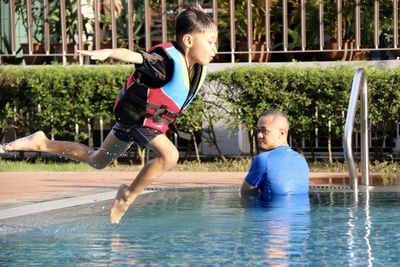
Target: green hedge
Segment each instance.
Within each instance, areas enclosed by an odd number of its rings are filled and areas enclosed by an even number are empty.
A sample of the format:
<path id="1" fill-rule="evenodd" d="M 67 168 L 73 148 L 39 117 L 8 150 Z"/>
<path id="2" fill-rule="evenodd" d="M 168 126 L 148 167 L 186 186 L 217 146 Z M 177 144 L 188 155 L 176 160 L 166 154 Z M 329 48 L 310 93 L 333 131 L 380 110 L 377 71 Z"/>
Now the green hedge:
<path id="1" fill-rule="evenodd" d="M 249 128 L 253 128 L 260 113 L 269 108 L 276 108 L 288 114 L 291 125 L 291 133 L 295 141 L 303 137 L 312 141 L 315 127 L 319 129 L 321 135 L 326 135 L 328 128 L 328 121 L 331 121 L 331 132 L 334 137 L 341 138 L 355 68 L 341 66 L 326 68 L 296 67 L 273 67 L 263 65 L 256 66 L 232 68 L 208 74 L 208 82 L 202 92 L 213 92 L 211 97 L 206 97 L 203 104 L 201 95 L 178 122 L 178 127 L 182 130 L 193 132 L 201 130 L 201 116 L 215 120 L 222 118 L 233 129 L 242 124 Z M 91 123 L 101 115 L 106 122 L 113 122 L 113 104 L 118 91 L 124 84 L 133 68 L 124 66 L 98 66 L 94 67 L 80 66 L 42 66 L 38 67 L 0 67 L 0 116 L 1 128 L 13 127 L 17 129 L 18 136 L 23 136 L 42 128 L 47 134 L 52 131 L 55 135 L 74 139 L 80 141 L 87 136 L 75 136 L 75 124 L 85 127 L 89 119 Z M 369 90 L 369 110 L 376 146 L 379 147 L 383 138 L 393 135 L 393 126 L 397 120 L 397 111 L 400 104 L 400 69 L 382 69 L 366 67 Z M 212 107 L 229 107 L 217 116 L 212 114 L 218 110 Z"/>
<path id="2" fill-rule="evenodd" d="M 331 121 L 331 134 L 333 138 L 341 138 L 344 129 L 345 117 L 347 110 L 352 83 L 355 71 L 354 67 L 339 65 L 334 67 L 326 68 L 291 66 L 279 67 L 257 66 L 232 68 L 209 75 L 209 79 L 217 83 L 221 83 L 228 89 L 218 97 L 223 98 L 231 111 L 226 120 L 235 129 L 239 123 L 251 129 L 255 126 L 259 115 L 268 108 L 276 108 L 288 114 L 291 126 L 291 134 L 297 142 L 302 136 L 312 141 L 315 128 L 319 129 L 320 135 L 328 136 L 328 122 Z M 400 68 L 392 69 L 380 69 L 367 66 L 366 71 L 368 81 L 370 122 L 372 126 L 374 146 L 378 149 L 382 148 L 382 141 L 384 137 L 393 136 L 393 126 L 397 120 L 397 111 L 400 104 Z"/>
<path id="3" fill-rule="evenodd" d="M 0 117 L 2 128 L 13 127 L 17 129 L 18 136 L 22 136 L 37 130 L 41 129 L 48 133 L 53 129 L 54 136 L 74 136 L 77 141 L 86 136 L 75 137 L 75 123 L 83 127 L 87 125 L 88 119 L 92 121 L 102 116 L 106 123 L 113 120 L 113 104 L 118 91 L 124 84 L 132 68 L 119 66 L 87 67 L 72 66 L 74 67 L 49 66 L 47 67 L 8 67 L 0 68 L 0 103 L 3 108 Z"/>
<path id="4" fill-rule="evenodd" d="M 334 129 L 339 135 L 343 129 L 341 111 L 346 109 L 354 71 L 347 68 L 338 68 L 322 70 L 314 68 L 282 67 L 269 67 L 257 66 L 255 67 L 243 67 L 230 69 L 211 75 L 211 79 L 222 83 L 229 88 L 223 98 L 233 111 L 231 115 L 236 119 L 231 122 L 231 127 L 237 127 L 238 122 L 250 129 L 255 127 L 260 114 L 267 109 L 274 108 L 280 110 L 289 116 L 292 136 L 304 136 L 314 132 L 315 126 L 322 129 L 327 128 L 328 120 L 332 121 Z M 318 118 L 315 116 L 318 111 Z"/>
<path id="5" fill-rule="evenodd" d="M 18 136 L 24 136 L 40 129 L 48 134 L 52 133 L 57 137 L 79 141 L 88 138 L 86 130 L 82 130 L 79 135 L 75 135 L 75 124 L 79 125 L 81 129 L 86 129 L 87 123 L 93 124 L 96 119 L 102 117 L 105 123 L 114 122 L 113 107 L 117 92 L 122 88 L 133 69 L 125 66 L 97 66 L 93 67 L 75 66 L 55 66 L 25 67 L 0 67 L 0 104 L 1 108 L 0 115 L 0 128 L 15 128 Z M 201 130 L 201 95 L 189 108 L 188 112 L 178 121 L 179 129 L 190 132 Z"/>

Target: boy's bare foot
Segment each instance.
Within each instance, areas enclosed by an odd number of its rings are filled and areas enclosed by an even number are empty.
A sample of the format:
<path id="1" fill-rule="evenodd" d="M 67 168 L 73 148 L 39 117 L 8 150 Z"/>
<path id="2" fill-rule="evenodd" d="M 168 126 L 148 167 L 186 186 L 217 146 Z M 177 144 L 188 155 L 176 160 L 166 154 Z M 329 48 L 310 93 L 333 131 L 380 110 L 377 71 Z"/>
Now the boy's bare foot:
<path id="1" fill-rule="evenodd" d="M 20 150 L 25 151 L 42 151 L 45 145 L 45 141 L 49 139 L 48 138 L 43 131 L 38 131 L 33 134 L 16 140 L 5 145 L 4 145 L 3 149 L 6 151 L 16 151 Z"/>
<path id="2" fill-rule="evenodd" d="M 113 224 L 118 224 L 121 219 L 122 218 L 132 202 L 127 200 L 128 189 L 128 185 L 123 184 L 119 186 L 116 196 L 114 200 L 113 205 L 110 211 L 110 222 Z"/>

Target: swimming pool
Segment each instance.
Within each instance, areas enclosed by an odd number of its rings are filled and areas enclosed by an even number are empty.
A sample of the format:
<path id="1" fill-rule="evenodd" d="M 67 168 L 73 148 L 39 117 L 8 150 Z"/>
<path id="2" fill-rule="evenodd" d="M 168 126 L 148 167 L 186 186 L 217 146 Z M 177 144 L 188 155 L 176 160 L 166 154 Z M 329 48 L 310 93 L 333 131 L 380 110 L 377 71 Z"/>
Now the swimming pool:
<path id="1" fill-rule="evenodd" d="M 235 266 L 284 265 L 345 265 L 360 266 L 377 265 L 394 266 L 400 262 L 400 192 L 384 192 L 360 193 L 356 203 L 351 192 L 331 192 L 327 191 L 311 192 L 309 196 L 278 197 L 266 203 L 255 199 L 241 199 L 237 188 L 208 188 L 188 190 L 164 190 L 143 195 L 138 199 L 119 225 L 110 225 L 107 217 L 110 201 L 9 219 L 0 221 L 0 265 L 5 266 L 159 266 L 200 266 L 220 265 Z"/>

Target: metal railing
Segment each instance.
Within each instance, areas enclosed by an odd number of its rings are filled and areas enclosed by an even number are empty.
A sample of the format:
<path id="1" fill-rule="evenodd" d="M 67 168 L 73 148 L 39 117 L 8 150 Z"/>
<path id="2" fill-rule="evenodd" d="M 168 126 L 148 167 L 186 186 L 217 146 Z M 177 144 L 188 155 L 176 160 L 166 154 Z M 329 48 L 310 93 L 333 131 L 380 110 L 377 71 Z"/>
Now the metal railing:
<path id="1" fill-rule="evenodd" d="M 330 52 L 339 52 L 340 56 L 336 59 L 351 60 L 355 58 L 354 54 L 374 51 L 381 52 L 385 51 L 397 54 L 399 48 L 398 21 L 398 0 L 372 1 L 367 5 L 358 0 L 352 1 L 327 1 L 285 0 L 281 1 L 261 0 L 210 0 L 201 2 L 205 11 L 211 14 L 219 28 L 220 38 L 219 61 L 232 63 L 237 61 L 258 62 L 265 62 L 274 54 L 297 56 L 301 54 L 326 54 Z M 81 0 L 71 1 L 77 5 L 77 10 L 72 12 L 71 5 L 66 0 L 10 0 L 0 3 L 0 10 L 4 16 L 0 21 L 1 26 L 0 59 L 24 55 L 58 56 L 65 65 L 67 57 L 77 56 L 76 49 L 89 49 L 84 45 L 90 45 L 90 49 L 99 49 L 103 47 L 102 42 L 107 34 L 110 48 L 121 47 L 121 39 L 125 40 L 123 46 L 132 50 L 148 49 L 156 42 L 163 42 L 173 38 L 173 22 L 178 12 L 182 10 L 188 1 L 116 0 L 105 1 L 95 0 Z M 42 50 L 35 53 L 35 35 L 39 25 L 41 27 L 39 36 L 42 43 Z M 56 27 L 61 48 L 53 49 L 51 36 Z M 20 52 L 20 38 L 28 45 L 25 51 Z M 68 45 L 75 44 L 75 51 L 68 51 Z M 239 47 L 240 40 L 245 45 L 244 49 Z M 76 32 L 71 36 L 71 29 L 75 27 Z M 22 24 L 26 27 L 25 31 L 20 30 Z M 52 18 L 57 15 L 57 25 Z M 38 14 L 31 13 L 34 10 L 40 10 Z M 77 17 L 71 21 L 71 14 Z M 82 56 L 78 60 L 82 65 Z M 141 40 L 138 48 L 137 39 Z M 257 41 L 260 47 L 254 46 Z M 49 9 L 52 3 L 53 9 Z M 335 43 L 332 47 L 332 39 Z"/>
<path id="2" fill-rule="evenodd" d="M 361 138 L 361 185 L 368 187 L 370 185 L 369 168 L 369 154 L 368 131 L 368 91 L 366 74 L 362 68 L 356 70 L 353 81 L 350 98 L 346 120 L 343 141 L 344 155 L 350 177 L 350 185 L 356 194 L 358 190 L 358 177 L 354 161 L 352 143 L 353 129 L 358 99 L 360 99 L 361 105 L 361 132 L 360 130 Z"/>

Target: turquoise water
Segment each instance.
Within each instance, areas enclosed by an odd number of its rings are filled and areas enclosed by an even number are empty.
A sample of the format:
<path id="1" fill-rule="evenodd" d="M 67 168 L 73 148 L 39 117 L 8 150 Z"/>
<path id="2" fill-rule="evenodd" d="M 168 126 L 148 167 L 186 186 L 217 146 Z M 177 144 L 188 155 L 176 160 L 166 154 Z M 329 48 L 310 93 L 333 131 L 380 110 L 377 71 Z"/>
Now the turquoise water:
<path id="1" fill-rule="evenodd" d="M 109 225 L 107 217 L 110 202 L 100 203 L 0 221 L 0 266 L 215 266 L 240 266 L 295 265 L 396 266 L 400 261 L 400 193 L 360 193 L 356 203 L 351 193 L 311 192 L 310 196 L 282 197 L 265 202 L 254 199 L 242 200 L 237 189 L 214 189 L 200 190 L 168 190 L 142 195 L 119 225 Z"/>

